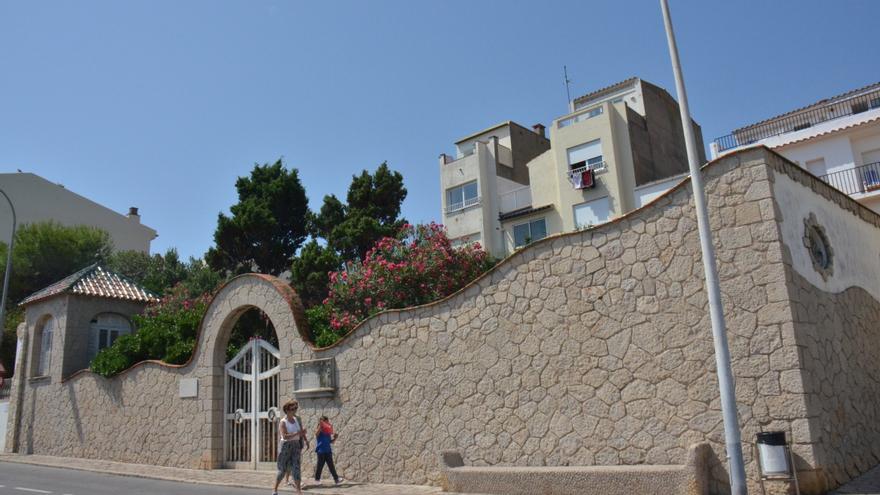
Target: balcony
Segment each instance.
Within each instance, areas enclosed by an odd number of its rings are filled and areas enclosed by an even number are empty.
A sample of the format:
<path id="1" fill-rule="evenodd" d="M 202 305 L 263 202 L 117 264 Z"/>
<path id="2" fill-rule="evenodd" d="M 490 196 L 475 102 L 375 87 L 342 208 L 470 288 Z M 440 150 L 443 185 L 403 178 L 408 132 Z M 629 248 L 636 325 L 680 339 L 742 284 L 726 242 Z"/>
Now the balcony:
<path id="1" fill-rule="evenodd" d="M 513 159 L 512 150 L 498 143 L 497 148 L 496 162 L 509 167 L 513 167 Z M 446 165 L 452 164 L 475 154 L 476 152 L 476 147 L 467 149 L 462 152 L 458 152 L 455 157 L 442 153 L 440 156 L 441 164 Z M 488 143 L 479 143 L 483 145 Z"/>
<path id="2" fill-rule="evenodd" d="M 607 170 L 607 165 L 605 161 L 598 161 L 593 163 L 579 162 L 571 165 L 573 167 L 568 173 L 568 179 L 569 181 L 575 189 L 582 189 L 591 188 L 595 185 L 592 179 L 599 173 Z M 592 171 L 593 173 L 589 180 L 587 180 L 585 174 Z"/>
<path id="3" fill-rule="evenodd" d="M 474 197 L 472 198 L 468 198 L 463 201 L 450 204 L 444 209 L 444 213 L 448 214 L 460 211 L 468 208 L 474 206 L 478 205 L 482 202 L 480 197 Z"/>
<path id="4" fill-rule="evenodd" d="M 499 197 L 499 213 L 503 213 L 510 212 L 531 206 L 532 201 L 531 192 L 529 185 L 500 194 Z"/>
<path id="5" fill-rule="evenodd" d="M 866 164 L 866 165 L 824 175 L 820 177 L 820 179 L 844 193 L 850 196 L 880 191 L 880 162 Z"/>
<path id="6" fill-rule="evenodd" d="M 806 129 L 821 123 L 875 109 L 880 108 L 880 90 L 874 90 L 869 92 L 834 101 L 830 101 L 823 105 L 818 105 L 811 109 L 791 115 L 774 119 L 738 130 L 729 135 L 718 138 L 714 141 L 719 153 L 731 149 L 755 143 L 767 138 L 787 133 Z"/>

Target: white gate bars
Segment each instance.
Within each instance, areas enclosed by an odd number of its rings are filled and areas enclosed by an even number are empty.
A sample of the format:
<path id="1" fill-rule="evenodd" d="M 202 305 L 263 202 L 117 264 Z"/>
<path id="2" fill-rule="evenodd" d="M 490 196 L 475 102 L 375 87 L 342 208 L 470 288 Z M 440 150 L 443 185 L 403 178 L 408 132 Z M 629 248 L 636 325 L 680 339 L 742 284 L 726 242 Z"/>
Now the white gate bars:
<path id="1" fill-rule="evenodd" d="M 279 395 L 280 352 L 263 339 L 254 338 L 225 366 L 224 437 L 225 467 L 254 469 L 273 466 L 277 455 L 278 439 L 275 423 L 279 418 L 277 414 L 271 419 L 269 411 L 277 412 Z"/>

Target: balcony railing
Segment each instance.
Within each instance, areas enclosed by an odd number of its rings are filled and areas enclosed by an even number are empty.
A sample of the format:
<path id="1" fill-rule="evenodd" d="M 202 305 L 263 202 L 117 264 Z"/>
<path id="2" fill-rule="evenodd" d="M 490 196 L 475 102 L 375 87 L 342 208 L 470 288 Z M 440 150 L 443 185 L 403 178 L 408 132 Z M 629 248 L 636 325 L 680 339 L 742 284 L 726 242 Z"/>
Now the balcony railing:
<path id="1" fill-rule="evenodd" d="M 525 186 L 504 193 L 499 195 L 499 212 L 504 213 L 513 211 L 530 206 L 532 201 L 530 186 Z"/>
<path id="2" fill-rule="evenodd" d="M 585 184 L 583 173 L 593 171 L 594 175 L 607 170 L 607 165 L 605 161 L 595 163 L 582 165 L 572 169 L 568 173 L 568 177 L 569 181 L 575 189 L 591 188 L 595 185 L 593 183 Z M 572 165 L 578 165 L 586 162 L 580 162 Z"/>
<path id="3" fill-rule="evenodd" d="M 461 202 L 453 203 L 447 206 L 444 210 L 446 214 L 466 209 L 466 208 L 480 204 L 482 198 L 478 197 L 468 198 Z"/>
<path id="4" fill-rule="evenodd" d="M 836 101 L 799 113 L 742 129 L 729 135 L 718 138 L 714 141 L 719 152 L 751 144 L 767 138 L 812 127 L 820 123 L 859 113 L 880 107 L 880 90 L 876 90 Z"/>
<path id="5" fill-rule="evenodd" d="M 848 195 L 852 195 L 876 191 L 880 191 L 880 162 L 876 162 L 853 168 L 821 176 L 820 179 L 844 193 Z"/>

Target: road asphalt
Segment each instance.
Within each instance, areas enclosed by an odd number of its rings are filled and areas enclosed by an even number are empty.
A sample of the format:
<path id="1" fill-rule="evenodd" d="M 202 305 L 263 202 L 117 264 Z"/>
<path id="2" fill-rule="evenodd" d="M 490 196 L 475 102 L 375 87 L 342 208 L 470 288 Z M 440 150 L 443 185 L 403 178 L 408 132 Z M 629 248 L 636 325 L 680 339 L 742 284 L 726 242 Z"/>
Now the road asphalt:
<path id="1" fill-rule="evenodd" d="M 220 493 L 231 495 L 266 495 L 271 493 L 270 486 L 263 490 L 213 486 L 98 473 L 40 466 L 2 462 L 0 466 L 0 495 L 191 495 L 216 495 Z M 288 488 L 284 493 L 293 493 Z"/>

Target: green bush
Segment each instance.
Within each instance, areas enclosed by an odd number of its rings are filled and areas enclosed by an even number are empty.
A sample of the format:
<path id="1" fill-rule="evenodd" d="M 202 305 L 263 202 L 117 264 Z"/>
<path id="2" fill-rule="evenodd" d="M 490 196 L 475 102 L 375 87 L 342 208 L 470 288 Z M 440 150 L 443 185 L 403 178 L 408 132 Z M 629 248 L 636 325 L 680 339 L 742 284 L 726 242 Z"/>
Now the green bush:
<path id="1" fill-rule="evenodd" d="M 341 336 L 330 327 L 330 320 L 332 308 L 328 305 L 318 305 L 306 310 L 305 312 L 309 328 L 311 332 L 311 338 L 317 347 L 325 347 L 331 345 L 337 341 Z"/>

